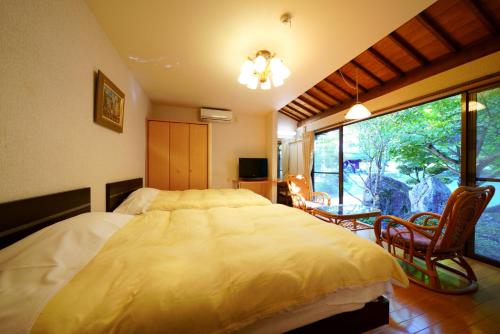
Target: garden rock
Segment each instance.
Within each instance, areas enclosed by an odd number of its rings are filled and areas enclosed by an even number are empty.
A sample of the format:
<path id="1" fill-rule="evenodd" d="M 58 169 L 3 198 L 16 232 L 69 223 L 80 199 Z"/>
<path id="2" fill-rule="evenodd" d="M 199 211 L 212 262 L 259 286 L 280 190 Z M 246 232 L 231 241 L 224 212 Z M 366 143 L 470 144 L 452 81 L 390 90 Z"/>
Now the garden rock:
<path id="1" fill-rule="evenodd" d="M 426 177 L 409 192 L 410 197 L 412 212 L 422 212 L 427 211 L 441 214 L 451 193 L 448 187 L 436 177 Z"/>
<path id="2" fill-rule="evenodd" d="M 363 204 L 370 206 L 375 205 L 381 210 L 382 214 L 387 214 L 407 218 L 411 210 L 411 204 L 409 196 L 409 187 L 405 184 L 393 178 L 382 175 L 379 187 L 378 196 L 378 201 L 372 197 L 371 192 L 365 189 L 363 196 Z M 376 184 L 376 178 L 370 178 L 367 181 L 367 185 L 373 190 L 375 190 Z"/>

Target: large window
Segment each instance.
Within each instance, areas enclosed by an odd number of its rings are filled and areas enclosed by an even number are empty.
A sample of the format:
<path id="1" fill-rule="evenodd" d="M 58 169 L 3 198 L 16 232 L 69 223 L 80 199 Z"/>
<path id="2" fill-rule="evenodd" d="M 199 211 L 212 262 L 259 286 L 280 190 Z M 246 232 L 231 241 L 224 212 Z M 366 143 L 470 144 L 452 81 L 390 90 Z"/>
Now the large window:
<path id="1" fill-rule="evenodd" d="M 492 200 L 481 217 L 475 230 L 474 245 L 474 254 L 500 263 L 500 87 L 469 94 L 470 101 L 469 104 L 475 116 L 475 131 L 476 135 L 475 156 L 475 181 L 476 185 L 492 185 L 496 188 L 496 192 Z"/>
<path id="2" fill-rule="evenodd" d="M 427 211 L 441 213 L 452 191 L 460 185 L 493 185 L 496 189 L 496 194 L 482 215 L 467 253 L 488 260 L 498 265 L 500 261 L 500 86 L 474 91 L 470 91 L 381 116 L 358 122 L 316 135 L 313 177 L 315 190 L 328 192 L 338 203 L 377 206 L 383 213 L 406 218 L 417 212 Z"/>
<path id="3" fill-rule="evenodd" d="M 339 130 L 334 130 L 325 133 L 316 135 L 314 145 L 315 149 L 313 171 L 314 190 L 328 193 L 331 197 L 332 203 L 339 203 Z"/>

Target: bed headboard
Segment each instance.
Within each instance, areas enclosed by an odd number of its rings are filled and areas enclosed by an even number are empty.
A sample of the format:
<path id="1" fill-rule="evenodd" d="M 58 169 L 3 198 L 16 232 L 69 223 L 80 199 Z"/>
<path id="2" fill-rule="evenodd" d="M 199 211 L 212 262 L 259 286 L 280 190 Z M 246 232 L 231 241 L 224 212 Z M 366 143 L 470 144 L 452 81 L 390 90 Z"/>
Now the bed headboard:
<path id="1" fill-rule="evenodd" d="M 91 195 L 90 188 L 79 189 L 63 192 L 19 200 L 0 204 L 0 248 L 3 248 L 43 228 L 62 220 L 90 211 L 91 207 Z"/>
<path id="2" fill-rule="evenodd" d="M 138 189 L 143 187 L 143 179 L 141 178 L 132 179 L 116 182 L 106 184 L 106 212 L 112 212 L 116 208 L 134 191 Z"/>

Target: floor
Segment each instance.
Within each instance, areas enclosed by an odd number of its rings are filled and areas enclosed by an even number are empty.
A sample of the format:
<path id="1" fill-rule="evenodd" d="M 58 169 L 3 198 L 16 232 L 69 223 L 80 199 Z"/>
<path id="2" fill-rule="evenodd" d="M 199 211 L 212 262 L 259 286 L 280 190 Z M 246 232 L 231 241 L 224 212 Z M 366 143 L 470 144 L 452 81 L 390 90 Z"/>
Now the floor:
<path id="1" fill-rule="evenodd" d="M 375 334 L 396 333 L 444 333 L 449 334 L 482 333 L 489 334 L 500 333 L 500 269 L 468 258 L 469 263 L 473 268 L 478 278 L 479 289 L 476 293 L 464 295 L 447 295 L 434 292 L 411 283 L 408 289 L 395 287 L 394 295 L 390 299 L 390 324 L 371 332 Z M 362 236 L 372 239 L 369 231 L 362 231 Z"/>

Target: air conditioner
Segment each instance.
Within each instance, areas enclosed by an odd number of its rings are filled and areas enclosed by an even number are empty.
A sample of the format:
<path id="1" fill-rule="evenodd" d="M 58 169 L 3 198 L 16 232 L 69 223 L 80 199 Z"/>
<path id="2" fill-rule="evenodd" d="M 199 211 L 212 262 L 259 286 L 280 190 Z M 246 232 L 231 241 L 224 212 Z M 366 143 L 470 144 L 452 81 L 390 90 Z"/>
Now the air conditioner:
<path id="1" fill-rule="evenodd" d="M 228 123 L 232 121 L 232 112 L 229 110 L 218 109 L 206 108 L 200 108 L 200 117 L 201 121 L 210 122 L 219 122 Z"/>

